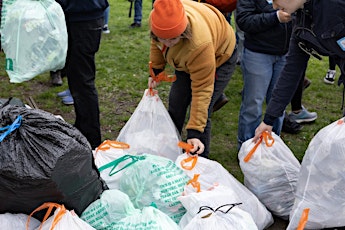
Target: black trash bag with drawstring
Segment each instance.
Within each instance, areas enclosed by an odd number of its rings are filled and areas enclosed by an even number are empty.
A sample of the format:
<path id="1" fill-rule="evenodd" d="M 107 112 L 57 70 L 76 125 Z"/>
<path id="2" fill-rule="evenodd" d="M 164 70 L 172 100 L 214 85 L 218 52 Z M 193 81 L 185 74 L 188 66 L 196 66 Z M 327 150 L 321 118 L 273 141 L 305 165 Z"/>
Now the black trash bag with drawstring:
<path id="1" fill-rule="evenodd" d="M 93 160 L 91 148 L 87 140 L 75 127 L 47 112 L 37 109 L 32 109 L 10 105 L 0 107 L 0 213 L 8 212 L 29 214 L 36 208 L 45 202 L 53 202 L 64 204 L 67 209 L 74 210 L 79 216 L 86 209 L 89 204 L 98 199 L 103 190 L 107 188 L 100 176 Z"/>

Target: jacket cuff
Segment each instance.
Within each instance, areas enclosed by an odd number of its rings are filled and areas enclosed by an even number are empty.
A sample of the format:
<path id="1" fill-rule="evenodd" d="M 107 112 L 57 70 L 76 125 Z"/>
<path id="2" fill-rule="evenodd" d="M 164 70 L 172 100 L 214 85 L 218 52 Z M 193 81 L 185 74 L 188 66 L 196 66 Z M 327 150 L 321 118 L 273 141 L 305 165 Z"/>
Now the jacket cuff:
<path id="1" fill-rule="evenodd" d="M 196 138 L 200 140 L 201 139 L 202 133 L 200 131 L 189 129 L 187 129 L 187 139 Z"/>
<path id="2" fill-rule="evenodd" d="M 275 119 L 276 119 L 278 118 L 268 114 L 265 114 L 263 121 L 264 123 L 268 125 L 273 126 Z"/>

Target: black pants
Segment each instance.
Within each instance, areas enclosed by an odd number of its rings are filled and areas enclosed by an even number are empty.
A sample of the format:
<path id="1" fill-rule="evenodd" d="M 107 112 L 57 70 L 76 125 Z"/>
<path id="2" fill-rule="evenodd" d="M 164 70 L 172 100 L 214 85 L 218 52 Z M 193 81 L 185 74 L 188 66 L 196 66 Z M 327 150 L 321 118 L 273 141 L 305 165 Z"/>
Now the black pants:
<path id="1" fill-rule="evenodd" d="M 95 55 L 99 48 L 102 30 L 103 20 L 105 19 L 101 18 L 95 20 L 75 23 L 67 22 L 68 40 L 68 50 L 66 64 L 66 69 L 69 88 L 73 97 L 76 117 L 75 126 L 87 139 L 91 145 L 92 149 L 98 147 L 101 143 L 101 138 L 99 110 L 98 94 L 95 85 L 95 76 L 96 72 L 95 61 Z"/>

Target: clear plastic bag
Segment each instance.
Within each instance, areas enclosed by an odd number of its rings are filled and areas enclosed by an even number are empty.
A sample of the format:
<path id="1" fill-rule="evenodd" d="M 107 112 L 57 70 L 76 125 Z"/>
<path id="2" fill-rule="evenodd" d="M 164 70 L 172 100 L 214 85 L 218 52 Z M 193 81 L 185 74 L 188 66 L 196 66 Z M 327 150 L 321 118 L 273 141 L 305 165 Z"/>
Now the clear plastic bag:
<path id="1" fill-rule="evenodd" d="M 318 229 L 331 228 L 345 226 L 345 198 L 344 194 L 345 188 L 345 170 L 344 166 L 345 158 L 345 128 L 344 117 L 321 129 L 313 138 L 309 144 L 302 161 L 297 186 L 294 205 L 290 214 L 290 222 L 287 229 L 292 230 L 296 229 L 305 209 L 309 209 L 308 219 L 304 229 Z"/>
<path id="2" fill-rule="evenodd" d="M 1 45 L 6 56 L 6 70 L 10 78 L 10 82 L 14 83 L 18 83 L 29 80 L 40 74 L 51 70 L 53 71 L 64 68 L 67 51 L 68 39 L 64 13 L 60 5 L 53 0 L 42 0 L 38 1 L 26 0 L 16 0 L 14 1 L 4 1 L 3 4 L 1 27 Z"/>
<path id="3" fill-rule="evenodd" d="M 256 144 L 250 139 L 243 143 L 239 152 L 238 156 L 241 169 L 244 175 L 244 185 L 257 196 L 262 203 L 275 215 L 287 220 L 290 212 L 294 203 L 294 195 L 296 191 L 296 187 L 301 165 L 292 152 L 279 136 L 273 133 L 270 135 L 264 132 L 262 138 Z"/>
<path id="4" fill-rule="evenodd" d="M 175 161 L 177 157 L 182 151 L 177 145 L 180 140 L 180 136 L 172 120 L 163 103 L 156 92 L 146 89 L 142 98 L 139 104 L 130 118 L 123 128 L 121 130 L 117 139 L 117 141 L 124 142 L 130 145 L 129 153 L 136 154 L 147 153 L 168 158 Z"/>

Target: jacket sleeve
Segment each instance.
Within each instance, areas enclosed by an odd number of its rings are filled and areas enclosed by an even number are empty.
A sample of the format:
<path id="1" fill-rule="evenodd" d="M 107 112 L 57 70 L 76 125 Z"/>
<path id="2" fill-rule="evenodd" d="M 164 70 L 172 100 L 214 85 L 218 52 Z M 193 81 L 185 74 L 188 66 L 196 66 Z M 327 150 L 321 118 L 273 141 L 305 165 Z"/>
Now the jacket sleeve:
<path id="1" fill-rule="evenodd" d="M 150 55 L 150 60 L 152 63 L 152 67 L 161 71 L 165 68 L 166 63 L 166 59 L 165 61 L 161 48 L 162 50 L 162 44 L 153 40 L 151 40 Z M 157 74 L 156 71 L 155 74 Z"/>
<path id="2" fill-rule="evenodd" d="M 280 23 L 277 16 L 276 10 L 273 9 L 272 4 L 268 4 L 266 0 L 256 0 L 258 1 L 250 0 L 238 0 L 237 4 L 236 13 L 236 22 L 240 29 L 244 31 L 244 32 L 255 33 L 263 32 L 268 30 L 272 27 Z"/>
<path id="3" fill-rule="evenodd" d="M 305 77 L 305 72 L 310 56 L 299 48 L 297 38 L 293 35 L 290 41 L 289 50 L 286 59 L 286 63 L 275 86 L 273 91 L 272 96 L 266 110 L 266 113 L 264 117 L 264 122 L 268 125 L 272 126 L 275 119 L 283 115 L 286 106 L 290 103 L 293 96 L 298 86 L 301 79 Z"/>
<path id="4" fill-rule="evenodd" d="M 190 112 L 190 117 L 186 126 L 188 138 L 196 137 L 198 136 L 191 136 L 190 130 L 194 130 L 198 132 L 195 133 L 203 133 L 206 126 L 208 115 L 208 109 L 210 104 L 214 89 L 214 85 L 216 66 L 216 61 L 213 57 L 215 52 L 213 46 L 209 43 L 200 47 L 196 50 L 190 55 L 189 60 L 187 64 L 190 75 L 191 80 L 192 98 Z"/>

